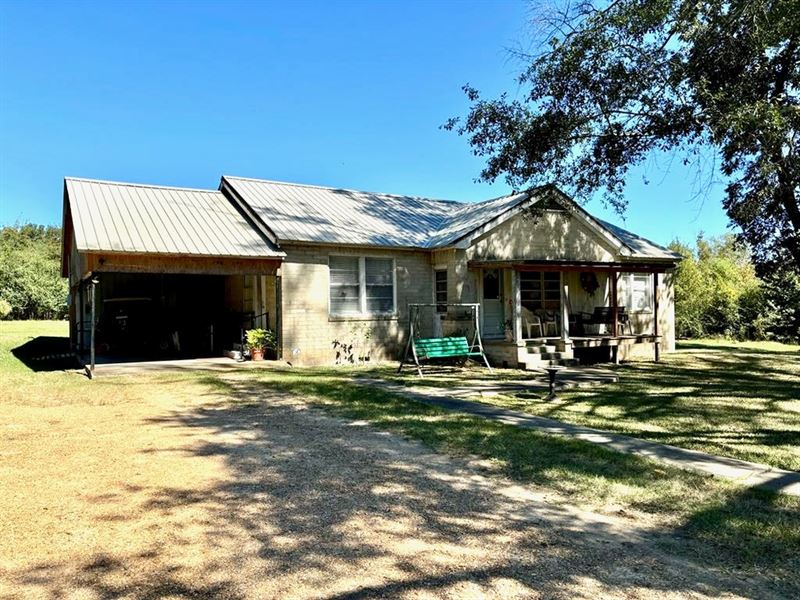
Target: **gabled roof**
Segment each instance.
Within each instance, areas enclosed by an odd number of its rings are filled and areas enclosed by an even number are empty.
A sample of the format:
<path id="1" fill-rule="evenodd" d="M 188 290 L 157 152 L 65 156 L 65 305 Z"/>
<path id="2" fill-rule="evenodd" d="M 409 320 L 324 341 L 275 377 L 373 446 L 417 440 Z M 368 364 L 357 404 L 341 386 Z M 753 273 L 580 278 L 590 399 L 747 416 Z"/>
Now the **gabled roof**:
<path id="1" fill-rule="evenodd" d="M 620 227 L 603 220 L 594 218 L 599 223 L 624 244 L 631 252 L 632 258 L 660 258 L 678 260 L 682 259 L 683 256 Z"/>
<path id="2" fill-rule="evenodd" d="M 464 247 L 541 199 L 545 187 L 481 202 L 469 203 L 225 176 L 221 178 L 220 191 L 182 188 L 70 178 L 65 178 L 65 196 L 78 251 L 91 251 L 232 257 L 284 257 L 279 243 L 296 242 L 425 249 Z M 680 256 L 631 232 L 592 216 L 562 193 L 557 193 L 557 201 L 573 209 L 573 214 L 618 250 L 622 259 L 645 259 L 675 261 Z"/>
<path id="3" fill-rule="evenodd" d="M 221 190 L 230 189 L 236 198 L 251 208 L 257 218 L 274 233 L 278 241 L 295 241 L 393 247 L 427 247 L 430 239 L 439 229 L 443 222 L 464 206 L 460 203 L 409 196 L 394 195 L 280 182 L 224 176 L 221 182 Z"/>
<path id="4" fill-rule="evenodd" d="M 220 188 L 228 192 L 266 228 L 273 233 L 277 242 L 297 242 L 434 249 L 448 247 L 487 231 L 539 200 L 547 186 L 482 202 L 468 203 L 325 187 L 228 176 L 222 176 Z M 625 258 L 675 260 L 679 255 L 619 227 L 593 217 L 564 194 L 558 193 L 559 201 L 575 209 L 574 213 L 618 249 Z"/>
<path id="5" fill-rule="evenodd" d="M 76 245 L 79 251 L 93 251 L 182 255 L 251 257 L 256 258 L 281 257 L 285 254 L 271 242 L 221 193 L 217 191 L 134 184 L 72 178 L 65 178 L 65 198 L 71 215 Z"/>

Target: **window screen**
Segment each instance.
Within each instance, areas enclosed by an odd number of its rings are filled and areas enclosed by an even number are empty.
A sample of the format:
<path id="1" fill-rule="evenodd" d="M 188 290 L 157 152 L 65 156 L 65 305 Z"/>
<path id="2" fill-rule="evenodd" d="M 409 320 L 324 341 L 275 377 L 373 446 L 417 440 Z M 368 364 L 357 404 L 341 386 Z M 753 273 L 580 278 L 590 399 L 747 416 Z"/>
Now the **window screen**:
<path id="1" fill-rule="evenodd" d="M 360 312 L 359 279 L 359 259 L 355 257 L 337 257 L 331 256 L 329 264 L 330 268 L 330 310 L 332 314 L 351 314 Z"/>
<path id="2" fill-rule="evenodd" d="M 560 284 L 560 273 L 553 271 L 522 271 L 520 275 L 520 290 L 522 306 L 530 310 L 557 310 L 560 306 L 561 295 Z"/>
<path id="3" fill-rule="evenodd" d="M 394 312 L 394 263 L 393 259 L 332 256 L 329 259 L 330 279 L 330 314 L 335 315 L 384 314 Z"/>
<path id="4" fill-rule="evenodd" d="M 367 313 L 387 313 L 392 312 L 394 303 L 393 268 L 393 259 L 365 258 L 366 309 Z"/>
<path id="5" fill-rule="evenodd" d="M 652 275 L 644 273 L 627 274 L 627 300 L 630 311 L 639 312 L 646 312 L 652 310 Z"/>
<path id="6" fill-rule="evenodd" d="M 435 300 L 437 305 L 436 310 L 439 313 L 446 313 L 447 309 L 446 305 L 447 301 L 447 270 L 444 269 L 435 271 Z"/>

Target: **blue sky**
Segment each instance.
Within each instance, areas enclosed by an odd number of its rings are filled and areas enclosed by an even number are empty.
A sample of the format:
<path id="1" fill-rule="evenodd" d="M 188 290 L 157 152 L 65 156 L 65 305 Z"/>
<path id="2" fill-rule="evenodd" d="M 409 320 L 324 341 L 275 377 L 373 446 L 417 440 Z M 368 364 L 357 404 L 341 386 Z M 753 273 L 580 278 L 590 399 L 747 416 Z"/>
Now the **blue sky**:
<path id="1" fill-rule="evenodd" d="M 525 42 L 530 7 L 524 2 L 293 2 L 43 3 L 0 2 L 0 224 L 19 222 L 60 223 L 62 178 L 72 176 L 216 189 L 221 174 L 226 174 L 463 200 L 479 200 L 507 193 L 507 186 L 474 183 L 482 165 L 462 138 L 438 128 L 448 117 L 464 114 L 468 105 L 460 87 L 467 82 L 491 97 L 503 91 L 518 92 L 513 79 L 522 66 L 509 57 L 508 49 Z M 594 201 L 588 210 L 664 244 L 677 236 L 690 241 L 701 231 L 714 235 L 725 232 L 728 221 L 720 206 L 722 186 L 713 186 L 704 200 L 694 197 L 694 175 L 682 166 L 661 159 L 631 173 L 627 195 L 630 205 L 624 221 Z"/>

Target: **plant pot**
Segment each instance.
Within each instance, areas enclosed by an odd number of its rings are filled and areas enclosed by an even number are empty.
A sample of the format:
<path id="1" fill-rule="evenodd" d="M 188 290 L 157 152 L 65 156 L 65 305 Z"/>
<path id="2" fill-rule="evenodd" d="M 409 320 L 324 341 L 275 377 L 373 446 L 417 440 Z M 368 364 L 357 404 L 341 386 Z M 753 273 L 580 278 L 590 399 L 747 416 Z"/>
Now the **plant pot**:
<path id="1" fill-rule="evenodd" d="M 262 349 L 251 349 L 250 351 L 251 359 L 254 361 L 263 361 L 264 359 L 264 350 Z"/>

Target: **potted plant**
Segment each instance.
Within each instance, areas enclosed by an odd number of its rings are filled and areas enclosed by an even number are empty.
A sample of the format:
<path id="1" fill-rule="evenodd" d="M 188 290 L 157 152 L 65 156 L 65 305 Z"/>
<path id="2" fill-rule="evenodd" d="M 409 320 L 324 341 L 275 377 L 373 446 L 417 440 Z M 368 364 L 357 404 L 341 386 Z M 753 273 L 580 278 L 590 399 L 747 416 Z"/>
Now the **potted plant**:
<path id="1" fill-rule="evenodd" d="M 513 321 L 509 319 L 504 322 L 504 333 L 506 341 L 513 341 L 514 334 L 513 327 Z"/>
<path id="2" fill-rule="evenodd" d="M 275 335 L 271 330 L 261 328 L 251 329 L 246 331 L 246 341 L 252 360 L 259 361 L 264 359 L 264 354 L 267 349 L 274 349 L 276 340 Z"/>

